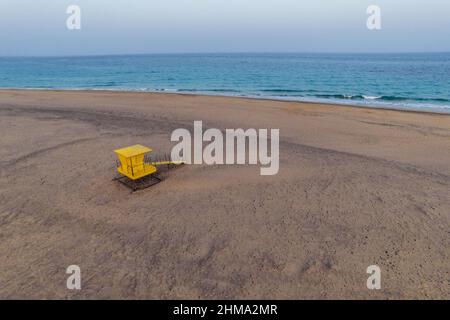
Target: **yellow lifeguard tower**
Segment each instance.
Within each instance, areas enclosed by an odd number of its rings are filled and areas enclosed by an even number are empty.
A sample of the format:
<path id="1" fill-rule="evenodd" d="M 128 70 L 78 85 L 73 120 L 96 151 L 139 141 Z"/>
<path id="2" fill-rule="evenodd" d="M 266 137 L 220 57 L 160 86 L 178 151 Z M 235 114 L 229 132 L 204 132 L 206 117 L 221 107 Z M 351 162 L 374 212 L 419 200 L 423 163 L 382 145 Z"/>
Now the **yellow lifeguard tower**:
<path id="1" fill-rule="evenodd" d="M 117 172 L 121 175 L 113 179 L 118 181 L 135 191 L 147 188 L 162 181 L 163 177 L 157 174 L 158 166 L 164 174 L 164 168 L 170 169 L 185 164 L 181 161 L 172 161 L 169 155 L 151 157 L 155 159 L 151 160 L 147 155 L 153 151 L 152 149 L 138 144 L 129 147 L 113 150 L 117 155 L 119 160 L 117 163 Z"/>
<path id="2" fill-rule="evenodd" d="M 152 149 L 138 144 L 132 146 L 120 149 L 114 150 L 114 151 L 118 156 L 121 165 L 117 167 L 117 171 L 121 174 L 127 177 L 132 180 L 137 180 L 150 175 L 156 172 L 157 168 L 151 164 L 144 161 L 145 155 L 153 151 Z"/>

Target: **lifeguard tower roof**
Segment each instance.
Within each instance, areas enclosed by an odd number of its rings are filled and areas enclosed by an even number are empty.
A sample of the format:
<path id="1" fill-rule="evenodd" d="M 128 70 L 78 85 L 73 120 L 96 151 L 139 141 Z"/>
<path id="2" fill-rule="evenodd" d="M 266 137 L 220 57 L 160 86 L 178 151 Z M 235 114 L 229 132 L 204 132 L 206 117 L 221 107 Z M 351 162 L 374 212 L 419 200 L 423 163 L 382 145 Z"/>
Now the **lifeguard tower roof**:
<path id="1" fill-rule="evenodd" d="M 133 157 L 147 153 L 154 151 L 150 148 L 138 144 L 128 147 L 114 150 L 115 153 L 124 157 L 127 158 Z"/>

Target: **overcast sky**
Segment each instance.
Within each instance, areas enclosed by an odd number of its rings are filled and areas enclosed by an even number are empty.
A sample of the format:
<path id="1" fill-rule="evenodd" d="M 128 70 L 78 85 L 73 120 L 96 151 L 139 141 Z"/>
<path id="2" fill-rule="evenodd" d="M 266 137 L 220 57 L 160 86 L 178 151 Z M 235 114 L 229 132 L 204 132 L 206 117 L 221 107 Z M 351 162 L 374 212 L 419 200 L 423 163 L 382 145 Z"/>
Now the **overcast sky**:
<path id="1" fill-rule="evenodd" d="M 252 0 L 70 0 L 0 0 L 0 56 L 33 55 L 71 55 L 188 52 L 397 52 L 450 51 L 450 0 Z M 378 31 L 369 31 L 366 26 L 366 8 L 372 4 L 380 5 L 382 12 L 382 29 Z M 66 8 L 73 3 L 81 7 L 81 30 L 67 30 L 66 25 Z"/>

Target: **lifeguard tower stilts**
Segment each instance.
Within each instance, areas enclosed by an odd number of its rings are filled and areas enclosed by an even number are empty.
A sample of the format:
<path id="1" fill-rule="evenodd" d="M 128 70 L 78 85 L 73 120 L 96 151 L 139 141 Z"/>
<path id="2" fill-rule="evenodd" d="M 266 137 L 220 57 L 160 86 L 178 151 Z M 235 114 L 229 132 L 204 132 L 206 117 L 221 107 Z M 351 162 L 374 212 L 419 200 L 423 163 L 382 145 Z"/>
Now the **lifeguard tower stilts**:
<path id="1" fill-rule="evenodd" d="M 113 151 L 118 155 L 117 172 L 121 175 L 113 180 L 117 180 L 125 185 L 135 191 L 147 188 L 156 184 L 162 181 L 162 177 L 157 174 L 158 170 L 157 167 L 166 166 L 167 169 L 184 164 L 180 161 L 172 161 L 167 155 L 152 160 L 148 155 L 153 151 L 152 149 L 138 144 L 128 147 L 115 150 Z"/>

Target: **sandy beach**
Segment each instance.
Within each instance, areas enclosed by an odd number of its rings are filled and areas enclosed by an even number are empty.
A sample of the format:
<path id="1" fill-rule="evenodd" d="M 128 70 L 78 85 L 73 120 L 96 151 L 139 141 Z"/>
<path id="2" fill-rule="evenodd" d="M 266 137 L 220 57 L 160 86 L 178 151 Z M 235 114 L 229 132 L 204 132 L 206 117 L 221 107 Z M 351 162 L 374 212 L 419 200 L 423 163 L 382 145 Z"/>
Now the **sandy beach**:
<path id="1" fill-rule="evenodd" d="M 329 299 L 333 298 L 378 299 L 450 299 L 450 115 L 292 102 L 192 95 L 98 91 L 64 91 L 0 90 L 0 298 L 134 299 Z M 149 189 L 133 193 L 112 179 L 115 175 L 115 149 L 137 143 L 152 147 L 158 153 L 171 152 L 170 134 L 177 128 L 192 128 L 194 120 L 201 120 L 206 128 L 280 128 L 280 172 L 274 176 L 259 176 L 259 166 L 227 166 L 187 165 L 174 171 L 161 183 Z M 82 291 L 71 291 L 66 288 L 66 268 L 74 263 L 82 269 Z M 366 267 L 376 264 L 382 270 L 382 290 L 368 290 Z"/>

